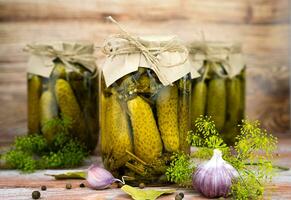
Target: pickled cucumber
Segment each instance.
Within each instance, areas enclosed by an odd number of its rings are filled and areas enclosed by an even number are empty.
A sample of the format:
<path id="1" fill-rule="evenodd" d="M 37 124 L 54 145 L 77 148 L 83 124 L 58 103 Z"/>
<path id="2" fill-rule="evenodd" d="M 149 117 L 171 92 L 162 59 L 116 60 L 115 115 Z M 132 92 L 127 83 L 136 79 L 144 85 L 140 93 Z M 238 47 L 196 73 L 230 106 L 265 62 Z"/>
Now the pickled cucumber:
<path id="1" fill-rule="evenodd" d="M 73 135 L 81 139 L 82 142 L 86 142 L 87 137 L 86 135 L 84 118 L 79 105 L 75 97 L 72 89 L 69 83 L 66 81 L 62 79 L 58 79 L 56 82 L 55 89 L 55 93 L 58 104 L 60 109 L 63 116 L 68 118 L 71 122 L 71 131 Z"/>
<path id="2" fill-rule="evenodd" d="M 87 96 L 90 95 L 91 95 L 92 92 L 87 90 L 84 79 L 85 78 L 81 76 L 79 77 L 77 72 L 70 72 L 68 75 L 69 78 L 68 81 L 71 87 L 78 102 L 81 108 L 84 108 L 86 101 Z"/>
<path id="3" fill-rule="evenodd" d="M 174 152 L 179 150 L 179 137 L 178 116 L 178 90 L 177 86 L 173 85 L 175 86 L 169 86 L 162 88 L 158 94 L 157 101 L 156 100 L 157 110 L 157 114 L 159 129 L 161 133 L 161 137 L 166 151 L 170 152 Z"/>
<path id="4" fill-rule="evenodd" d="M 179 89 L 179 103 L 178 108 L 179 116 L 178 120 L 179 126 L 179 132 L 180 150 L 186 153 L 190 153 L 190 146 L 187 141 L 188 132 L 189 132 L 191 128 L 190 111 L 190 104 L 191 98 L 190 94 L 191 90 L 191 84 L 192 86 L 190 79 L 186 76 L 181 79 L 177 82 Z"/>
<path id="5" fill-rule="evenodd" d="M 66 77 L 66 70 L 65 65 L 61 62 L 55 62 L 55 66 L 52 72 L 51 77 L 52 79 L 56 79 L 55 80 L 60 78 L 61 79 L 65 79 Z"/>
<path id="6" fill-rule="evenodd" d="M 47 82 L 48 82 L 48 87 L 43 87 L 46 89 L 52 90 L 53 92 L 55 85 L 56 81 L 59 79 L 66 79 L 66 70 L 65 66 L 62 62 L 58 61 L 56 61 L 54 67 L 54 68 L 50 76 L 50 77 Z"/>
<path id="7" fill-rule="evenodd" d="M 227 117 L 227 121 L 231 123 L 237 125 L 240 119 L 240 110 L 242 98 L 241 93 L 241 84 L 239 79 L 237 78 L 232 78 L 232 79 L 227 81 L 227 113 L 226 111 Z"/>
<path id="8" fill-rule="evenodd" d="M 214 122 L 218 131 L 221 131 L 223 127 L 225 122 L 226 108 L 226 91 L 225 80 L 221 78 L 217 78 L 210 80 L 208 88 L 207 105 L 207 115 L 212 117 L 212 119 Z"/>
<path id="9" fill-rule="evenodd" d="M 135 155 L 146 162 L 150 163 L 154 159 L 158 158 L 161 155 L 163 147 L 160 135 L 153 113 L 149 104 L 144 100 L 138 96 L 127 102 L 128 109 L 130 114 L 131 123 L 133 131 L 134 145 L 134 149 Z"/>
<path id="10" fill-rule="evenodd" d="M 241 92 L 241 83 L 239 79 L 240 78 L 235 77 L 229 80 L 228 80 L 226 85 L 227 91 L 227 102 L 226 119 L 225 126 L 222 133 L 222 136 L 226 143 L 230 145 L 234 143 L 235 138 L 239 131 L 239 130 L 238 126 L 237 126 L 241 119 L 241 103 L 242 99 Z"/>
<path id="11" fill-rule="evenodd" d="M 194 127 L 194 123 L 197 118 L 202 115 L 204 116 L 205 115 L 207 96 L 207 86 L 204 81 L 201 81 L 194 83 L 192 89 L 192 94 L 191 101 L 192 105 L 191 110 L 191 120 L 192 130 Z"/>
<path id="12" fill-rule="evenodd" d="M 151 91 L 151 81 L 149 76 L 145 73 L 146 74 L 142 74 L 139 78 L 137 84 L 138 82 L 137 87 L 137 91 L 141 93 L 150 93 Z"/>
<path id="13" fill-rule="evenodd" d="M 139 78 L 137 82 L 137 92 L 141 93 L 145 93 L 151 95 L 149 96 L 154 96 L 162 86 L 162 85 L 152 73 L 148 70 L 147 73 L 143 73 Z"/>
<path id="14" fill-rule="evenodd" d="M 91 73 L 84 71 L 83 76 L 83 78 L 79 80 L 71 80 L 69 81 L 72 88 L 82 111 L 84 115 L 84 119 L 86 124 L 88 125 L 86 129 L 87 133 L 86 134 L 88 138 L 87 140 L 87 144 L 88 148 L 92 150 L 95 148 L 98 134 L 97 133 L 97 125 L 96 121 L 97 117 L 97 113 L 96 110 L 97 110 L 95 102 L 97 101 L 97 95 L 95 91 L 97 90 L 97 83 L 96 79 L 92 77 Z"/>
<path id="15" fill-rule="evenodd" d="M 112 94 L 106 101 L 107 108 L 106 109 L 106 119 L 105 124 L 106 130 L 102 133 L 106 133 L 102 136 L 107 138 L 102 138 L 106 145 L 103 147 L 103 151 L 106 146 L 109 150 L 109 159 L 105 162 L 105 166 L 111 170 L 117 169 L 125 164 L 129 159 L 129 157 L 125 150 L 127 150 L 132 153 L 133 149 L 130 133 L 130 130 L 127 117 L 126 111 L 122 107 L 118 99 L 117 98 L 117 94 Z"/>
<path id="16" fill-rule="evenodd" d="M 101 132 L 101 150 L 102 156 L 104 155 L 108 155 L 110 152 L 110 145 L 111 145 L 109 136 L 106 135 L 106 122 L 106 113 L 107 101 L 103 92 L 101 95 L 101 101 L 100 114 Z"/>
<path id="17" fill-rule="evenodd" d="M 191 92 L 192 88 L 192 83 L 189 75 L 186 75 L 177 82 L 178 86 L 180 92 L 187 94 L 189 94 Z"/>
<path id="18" fill-rule="evenodd" d="M 190 151 L 190 146 L 187 141 L 188 131 L 189 133 L 191 125 L 190 118 L 190 105 L 189 107 L 190 98 L 189 94 L 184 94 L 179 96 L 179 106 L 178 108 L 179 112 L 179 116 L 178 120 L 179 124 L 179 134 L 180 146 L 180 150 L 186 153 L 189 153 Z"/>
<path id="19" fill-rule="evenodd" d="M 51 142 L 57 132 L 57 127 L 46 126 L 46 123 L 50 120 L 54 119 L 54 118 L 58 117 L 58 110 L 57 103 L 55 99 L 54 95 L 50 90 L 46 90 L 48 91 L 43 92 L 40 99 L 40 110 L 41 128 L 42 126 L 41 130 L 44 136 L 47 140 L 49 142 Z"/>
<path id="20" fill-rule="evenodd" d="M 40 77 L 36 75 L 32 75 L 31 79 L 29 79 L 28 84 L 28 133 L 31 134 L 40 133 L 40 120 L 39 101 L 40 97 L 42 88 L 42 81 Z"/>

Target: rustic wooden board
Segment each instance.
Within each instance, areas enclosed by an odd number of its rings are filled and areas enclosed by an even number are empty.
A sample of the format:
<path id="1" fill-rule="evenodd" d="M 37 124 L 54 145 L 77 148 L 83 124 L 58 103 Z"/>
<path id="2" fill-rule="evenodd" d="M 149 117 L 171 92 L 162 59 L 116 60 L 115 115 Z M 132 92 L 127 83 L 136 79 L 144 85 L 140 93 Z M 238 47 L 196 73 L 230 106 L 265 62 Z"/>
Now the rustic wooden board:
<path id="1" fill-rule="evenodd" d="M 78 200 L 82 199 L 87 200 L 105 200 L 109 199 L 120 200 L 126 200 L 131 198 L 119 189 L 110 189 L 98 191 L 92 190 L 88 188 L 79 188 L 79 183 L 87 183 L 83 180 L 60 180 L 56 181 L 51 177 L 43 175 L 46 174 L 50 174 L 63 173 L 69 171 L 77 171 L 86 169 L 88 167 L 85 166 L 80 168 L 72 170 L 41 170 L 31 174 L 22 174 L 14 170 L 0 170 L 0 200 L 27 200 L 31 199 L 31 193 L 35 190 L 40 190 L 41 185 L 46 185 L 48 189 L 45 191 L 40 191 L 43 198 L 41 199 L 54 200 Z M 285 171 L 278 172 L 274 178 L 273 183 L 269 185 L 266 191 L 266 199 L 279 200 L 291 199 L 291 170 Z M 283 135 L 279 140 L 279 148 L 277 154 L 278 155 L 275 159 L 276 164 L 287 167 L 291 167 L 291 139 Z M 177 193 L 182 192 L 185 194 L 185 200 L 199 200 L 206 199 L 192 189 L 188 189 L 178 188 L 174 185 L 161 188 L 177 188 Z M 174 200 L 175 194 L 170 195 L 159 198 L 161 200 Z M 65 187 L 66 183 L 71 183 L 73 188 L 70 190 L 66 190 Z M 100 158 L 93 158 L 98 165 L 101 161 Z"/>
<path id="2" fill-rule="evenodd" d="M 133 20 L 137 18 L 144 21 L 168 21 L 172 19 L 194 19 L 197 21 L 209 22 L 230 23 L 283 23 L 288 22 L 289 11 L 288 8 L 288 0 L 255 0 L 251 1 L 245 0 L 236 1 L 230 0 L 206 0 L 202 1 L 180 0 L 162 0 L 158 1 L 146 0 L 133 1 L 133 0 L 122 1 L 106 0 L 88 0 L 84 1 L 80 0 L 72 0 L 68 3 L 67 1 L 49 0 L 51 1 L 43 0 L 39 1 L 31 0 L 0 0 L 0 7 L 1 10 L 0 19 L 7 21 L 42 19 L 40 20 L 65 19 L 93 19 L 102 20 L 109 14 L 120 20 L 123 19 Z"/>
<path id="3" fill-rule="evenodd" d="M 213 0 L 196 1 L 186 0 L 151 1 L 145 0 L 138 1 L 90 0 L 85 1 L 77 0 L 66 1 L 50 0 L 0 0 L 0 106 L 0 143 L 9 143 L 15 135 L 25 134 L 26 130 L 26 76 L 25 72 L 28 55 L 22 51 L 26 43 L 36 42 L 59 41 L 94 41 L 97 45 L 101 45 L 104 39 L 110 34 L 117 33 L 118 29 L 115 25 L 110 24 L 105 21 L 105 16 L 112 15 L 132 34 L 174 34 L 186 41 L 201 40 L 203 32 L 207 40 L 234 41 L 242 42 L 248 68 L 247 75 L 247 117 L 254 119 L 260 119 L 264 127 L 274 132 L 284 133 L 290 131 L 289 90 L 288 46 L 288 0 L 256 0 L 252 1 L 242 0 L 235 1 L 231 0 L 223 0 L 219 1 Z M 102 56 L 98 55 L 100 64 Z"/>

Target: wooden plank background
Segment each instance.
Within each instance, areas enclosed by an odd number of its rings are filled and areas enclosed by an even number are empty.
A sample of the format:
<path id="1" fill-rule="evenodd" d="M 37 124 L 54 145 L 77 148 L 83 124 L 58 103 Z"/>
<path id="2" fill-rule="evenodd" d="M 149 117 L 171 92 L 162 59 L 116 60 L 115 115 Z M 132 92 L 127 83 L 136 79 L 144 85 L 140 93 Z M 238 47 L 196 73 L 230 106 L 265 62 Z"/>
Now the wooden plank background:
<path id="1" fill-rule="evenodd" d="M 145 0 L 125 0 L 121 1 L 107 0 L 0 0 L 0 139 L 1 143 L 9 143 L 15 135 L 20 135 L 26 132 L 26 71 L 27 54 L 21 50 L 27 43 L 65 40 L 66 41 L 93 41 L 97 44 L 101 45 L 104 39 L 110 34 L 117 33 L 118 30 L 116 26 L 106 22 L 105 17 L 111 15 L 123 25 L 132 34 L 174 34 L 186 41 L 201 39 L 201 32 L 205 34 L 206 39 L 211 40 L 242 42 L 248 67 L 247 74 L 247 116 L 252 119 L 260 119 L 264 127 L 276 133 L 286 133 L 290 131 L 289 90 L 288 43 L 289 13 L 289 0 L 170 0 L 161 0 L 157 1 Z"/>

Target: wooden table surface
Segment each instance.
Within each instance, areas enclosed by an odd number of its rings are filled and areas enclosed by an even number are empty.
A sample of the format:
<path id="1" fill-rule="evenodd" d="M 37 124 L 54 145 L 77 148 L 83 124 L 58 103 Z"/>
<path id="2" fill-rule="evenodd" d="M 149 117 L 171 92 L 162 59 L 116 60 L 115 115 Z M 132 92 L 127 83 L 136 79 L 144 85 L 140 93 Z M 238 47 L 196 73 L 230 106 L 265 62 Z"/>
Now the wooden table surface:
<path id="1" fill-rule="evenodd" d="M 90 200 L 97 200 L 102 199 L 107 200 L 111 199 L 122 200 L 129 199 L 131 198 L 119 189 L 109 189 L 98 191 L 87 188 L 80 188 L 79 184 L 86 181 L 82 180 L 55 180 L 51 177 L 44 175 L 45 174 L 52 174 L 61 173 L 73 170 L 40 170 L 32 174 L 22 174 L 15 170 L 0 170 L 0 200 L 26 200 L 31 199 L 31 192 L 38 189 L 41 193 L 41 199 L 54 200 L 79 200 L 83 199 Z M 282 200 L 291 199 L 291 170 L 287 171 L 279 171 L 275 177 L 272 184 L 268 186 L 266 193 L 266 200 L 267 198 Z M 291 138 L 284 136 L 279 138 L 279 144 L 278 153 L 275 159 L 277 165 L 283 166 L 291 168 Z M 177 192 L 184 192 L 186 200 L 195 199 L 195 200 L 206 199 L 191 189 L 176 188 Z M 175 200 L 175 194 L 165 196 L 158 198 L 162 200 L 171 199 Z M 92 157 L 90 162 L 99 163 L 101 162 L 99 157 Z M 70 190 L 65 189 L 66 183 L 72 183 L 72 189 Z M 40 188 L 42 185 L 47 185 L 47 191 L 41 191 Z M 82 167 L 74 170 L 78 170 L 87 168 L 87 166 Z M 162 188 L 172 188 L 175 186 L 170 186 Z"/>

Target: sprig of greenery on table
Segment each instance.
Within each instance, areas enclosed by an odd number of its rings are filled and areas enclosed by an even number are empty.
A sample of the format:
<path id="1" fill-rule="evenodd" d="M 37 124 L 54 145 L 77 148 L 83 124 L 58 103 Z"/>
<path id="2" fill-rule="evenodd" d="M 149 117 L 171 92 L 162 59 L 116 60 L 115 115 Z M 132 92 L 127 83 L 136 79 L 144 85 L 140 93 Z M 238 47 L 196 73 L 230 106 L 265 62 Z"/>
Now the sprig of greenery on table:
<path id="1" fill-rule="evenodd" d="M 239 178 L 232 184 L 231 193 L 233 198 L 242 200 L 247 199 L 257 199 L 263 195 L 266 183 L 270 182 L 274 174 L 274 166 L 272 160 L 274 151 L 277 147 L 277 138 L 261 129 L 258 121 L 252 122 L 248 120 L 243 120 L 240 126 L 240 133 L 236 138 L 235 146 L 231 147 L 226 145 L 216 129 L 214 123 L 210 117 L 206 117 L 200 116 L 195 122 L 195 130 L 189 132 L 188 141 L 191 146 L 197 147 L 197 150 L 189 156 L 182 153 L 176 154 L 167 170 L 166 175 L 169 181 L 182 185 L 191 182 L 192 175 L 195 169 L 194 162 L 191 158 L 206 160 L 210 159 L 213 153 L 213 149 L 220 149 L 223 153 L 223 158 L 235 167 L 239 173 Z"/>
<path id="2" fill-rule="evenodd" d="M 58 168 L 68 168 L 80 165 L 88 155 L 88 153 L 83 145 L 76 139 L 69 135 L 69 130 L 70 122 L 65 118 L 61 119 L 57 118 L 49 121 L 44 126 L 48 128 L 53 127 L 58 127 L 58 132 L 51 143 L 48 143 L 43 135 L 36 134 L 21 136 L 16 138 L 12 147 L 8 152 L 1 156 L 1 159 L 11 168 L 19 169 L 24 172 L 32 172 L 37 169 Z"/>
<path id="3" fill-rule="evenodd" d="M 189 185 L 189 181 L 191 184 L 191 177 L 193 172 L 195 168 L 195 166 L 191 163 L 189 155 L 187 155 L 183 153 L 174 153 L 171 159 L 172 160 L 169 167 L 167 168 L 166 175 L 169 181 L 176 183 L 183 186 Z"/>

